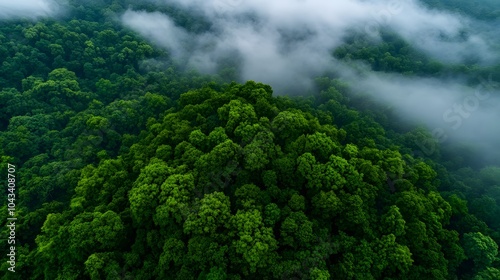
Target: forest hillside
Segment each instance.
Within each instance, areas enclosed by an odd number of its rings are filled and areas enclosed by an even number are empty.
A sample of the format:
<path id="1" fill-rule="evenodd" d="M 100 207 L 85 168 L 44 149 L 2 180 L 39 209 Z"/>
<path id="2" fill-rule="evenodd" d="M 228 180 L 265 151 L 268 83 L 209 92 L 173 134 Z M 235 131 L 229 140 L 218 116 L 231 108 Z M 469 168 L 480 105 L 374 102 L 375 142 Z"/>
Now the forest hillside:
<path id="1" fill-rule="evenodd" d="M 500 165 L 498 145 L 498 82 L 500 78 L 500 52 L 492 29 L 485 29 L 485 43 L 465 28 L 460 39 L 439 37 L 449 48 L 447 58 L 438 56 L 439 49 L 421 48 L 400 30 L 395 13 L 394 28 L 380 26 L 376 39 L 360 29 L 349 29 L 325 52 L 310 53 L 316 32 L 282 32 L 281 50 L 263 57 L 256 55 L 257 63 L 250 62 L 244 48 L 228 52 L 206 34 L 224 40 L 231 30 L 217 27 L 230 17 L 219 14 L 217 22 L 201 4 L 197 7 L 159 1 L 18 1 L 37 5 L 7 4 L 0 17 L 0 179 L 5 190 L 0 212 L 2 241 L 0 273 L 1 279 L 170 279 L 217 280 L 256 279 L 459 279 L 488 280 L 500 279 Z M 500 14 L 497 3 L 485 0 L 485 6 L 465 1 L 425 1 L 416 10 L 467 16 L 484 24 L 497 21 Z M 454 125 L 441 131 L 432 117 L 434 105 L 440 102 L 451 108 L 444 123 Z M 456 58 L 453 52 L 464 42 L 485 51 Z M 238 14 L 238 22 L 259 25 L 260 11 Z M 262 52 L 275 47 L 257 40 Z M 458 95 L 463 107 L 451 107 Z M 223 12 L 231 13 L 226 1 Z"/>

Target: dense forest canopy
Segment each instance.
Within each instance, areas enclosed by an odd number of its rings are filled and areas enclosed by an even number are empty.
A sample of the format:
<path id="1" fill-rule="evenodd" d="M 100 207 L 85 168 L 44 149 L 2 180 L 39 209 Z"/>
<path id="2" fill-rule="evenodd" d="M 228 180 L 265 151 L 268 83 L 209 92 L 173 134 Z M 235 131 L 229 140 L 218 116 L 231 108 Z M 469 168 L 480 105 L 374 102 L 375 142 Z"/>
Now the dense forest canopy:
<path id="1" fill-rule="evenodd" d="M 1 208 L 2 232 L 0 276 L 4 279 L 228 279 L 471 279 L 475 280 L 500 279 L 500 170 L 498 118 L 500 69 L 500 47 L 494 26 L 499 19 L 500 9 L 496 1 L 405 1 L 403 7 L 383 1 L 347 1 L 320 7 L 317 0 L 299 1 L 284 8 L 280 1 L 261 8 L 261 1 L 74 1 L 34 1 L 0 2 L 0 177 L 6 193 Z M 405 20 L 405 15 L 418 15 L 422 22 Z"/>

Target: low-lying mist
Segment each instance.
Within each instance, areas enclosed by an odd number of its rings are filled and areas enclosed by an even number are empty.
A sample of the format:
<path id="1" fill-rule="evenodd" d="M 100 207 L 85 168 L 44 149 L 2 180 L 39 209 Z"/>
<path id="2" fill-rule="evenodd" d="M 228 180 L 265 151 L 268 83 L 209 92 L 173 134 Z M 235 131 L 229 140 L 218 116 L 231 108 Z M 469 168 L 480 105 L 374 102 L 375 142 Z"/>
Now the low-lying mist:
<path id="1" fill-rule="evenodd" d="M 192 66 L 204 72 L 214 72 L 219 61 L 229 54 L 236 54 L 241 63 L 240 73 L 242 80 L 252 79 L 262 81 L 273 85 L 278 93 L 285 94 L 305 90 L 311 85 L 310 78 L 327 69 L 336 67 L 330 57 L 333 50 L 344 43 L 345 36 L 353 32 L 362 33 L 372 39 L 378 39 L 380 30 L 389 29 L 411 43 L 413 47 L 426 53 L 430 56 L 448 63 L 459 63 L 473 58 L 481 64 L 488 64 L 499 60 L 492 49 L 491 37 L 481 36 L 481 32 L 488 33 L 484 25 L 478 33 L 476 22 L 462 16 L 426 8 L 414 0 L 396 1 L 361 1 L 357 0 L 328 2 L 316 0 L 276 1 L 271 2 L 260 0 L 251 1 L 229 0 L 188 0 L 186 1 L 170 1 L 183 8 L 201 15 L 210 23 L 210 30 L 201 34 L 191 33 L 175 24 L 173 19 L 162 13 L 129 10 L 122 15 L 123 23 L 161 46 L 167 48 L 180 64 Z M 159 4 L 167 1 L 156 1 Z"/>
<path id="2" fill-rule="evenodd" d="M 354 90 L 374 97 L 377 102 L 391 106 L 399 117 L 399 121 L 422 124 L 427 127 L 435 139 L 431 141 L 416 143 L 420 150 L 418 154 L 429 156 L 436 152 L 438 145 L 457 144 L 467 145 L 474 152 L 478 154 L 477 162 L 497 163 L 500 156 L 498 145 L 500 138 L 500 128 L 498 124 L 500 119 L 500 83 L 492 80 L 491 76 L 478 78 L 478 84 L 473 87 L 463 85 L 462 81 L 454 79 L 444 79 L 403 76 L 399 74 L 368 71 L 364 73 L 362 78 L 346 65 L 341 75 Z"/>
<path id="3" fill-rule="evenodd" d="M 277 94 L 307 94 L 313 91 L 313 79 L 326 71 L 333 71 L 348 81 L 353 88 L 370 95 L 380 102 L 395 107 L 402 119 L 427 126 L 440 144 L 464 142 L 477 148 L 478 157 L 491 162 L 500 157 L 496 148 L 500 140 L 500 131 L 497 123 L 500 119 L 498 83 L 487 77 L 480 77 L 475 88 L 465 86 L 465 79 L 442 79 L 375 72 L 366 67 L 361 76 L 348 65 L 333 58 L 332 51 L 343 44 L 346 36 L 353 32 L 364 35 L 372 40 L 380 40 L 380 30 L 390 30 L 409 42 L 413 48 L 442 63 L 457 64 L 473 59 L 476 64 L 486 66 L 500 62 L 495 26 L 454 13 L 430 9 L 417 1 L 411 0 L 397 1 L 361 0 L 327 2 L 319 0 L 276 1 L 206 0 L 172 1 L 179 7 L 200 14 L 211 24 L 208 32 L 192 33 L 175 24 L 173 19 L 163 13 L 128 10 L 121 17 L 123 24 L 160 46 L 166 48 L 179 64 L 197 69 L 202 72 L 213 73 L 218 69 L 220 61 L 229 57 L 238 61 L 238 73 L 241 80 L 255 80 L 272 85 Z M 425 154 L 434 152 L 428 143 L 420 143 Z M 155 1 L 158 6 L 168 1 Z"/>
<path id="4" fill-rule="evenodd" d="M 33 19 L 41 17 L 50 16 L 56 14 L 59 10 L 59 5 L 52 0 L 19 0 L 15 1 L 7 0 L 0 0 L 0 20 L 4 19 L 27 18 Z"/>

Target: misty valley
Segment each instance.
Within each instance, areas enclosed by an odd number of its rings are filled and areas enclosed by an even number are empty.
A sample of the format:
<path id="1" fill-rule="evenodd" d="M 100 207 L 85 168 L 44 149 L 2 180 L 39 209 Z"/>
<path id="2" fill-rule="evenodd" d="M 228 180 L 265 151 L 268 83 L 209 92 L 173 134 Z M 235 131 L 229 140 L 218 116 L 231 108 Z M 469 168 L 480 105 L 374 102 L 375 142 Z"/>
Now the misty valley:
<path id="1" fill-rule="evenodd" d="M 493 0 L 353 0 L 333 1 L 311 0 L 138 0 L 0 0 L 0 180 L 5 190 L 1 205 L 0 279 L 76 279 L 183 280 L 308 279 L 500 280 L 500 2 Z"/>

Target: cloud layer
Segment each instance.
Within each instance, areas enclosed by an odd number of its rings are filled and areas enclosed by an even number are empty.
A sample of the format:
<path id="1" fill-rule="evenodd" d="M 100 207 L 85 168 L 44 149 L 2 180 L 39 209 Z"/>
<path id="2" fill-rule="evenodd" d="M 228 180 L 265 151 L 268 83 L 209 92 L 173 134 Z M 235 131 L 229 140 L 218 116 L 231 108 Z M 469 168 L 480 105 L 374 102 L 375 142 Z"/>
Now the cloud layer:
<path id="1" fill-rule="evenodd" d="M 50 0 L 0 0 L 0 19 L 25 18 L 37 18 L 46 16 L 50 16 L 54 14 L 58 11 L 58 5 L 54 2 Z"/>
<path id="2" fill-rule="evenodd" d="M 477 153 L 477 162 L 481 161 L 499 164 L 500 154 L 498 147 L 500 140 L 500 127 L 498 123 L 500 119 L 500 84 L 489 77 L 480 77 L 478 81 L 479 85 L 473 88 L 462 85 L 455 80 L 441 80 L 433 78 L 412 78 L 394 74 L 371 72 L 364 75 L 362 79 L 346 66 L 342 72 L 344 78 L 352 88 L 357 91 L 374 96 L 379 103 L 391 105 L 399 116 L 401 121 L 417 122 L 426 126 L 431 132 L 438 143 L 445 145 L 450 144 L 465 144 L 472 148 L 473 152 Z M 436 145 L 429 142 L 423 143 L 413 143 L 420 147 L 419 154 L 432 155 L 435 151 Z"/>
<path id="3" fill-rule="evenodd" d="M 415 47 L 444 62 L 458 62 L 473 57 L 484 63 L 492 61 L 494 57 L 486 40 L 476 33 L 467 32 L 471 24 L 470 20 L 457 15 L 427 9 L 413 0 L 395 1 L 372 0 L 368 1 L 355 0 L 347 1 L 297 0 L 254 1 L 231 0 L 174 0 L 173 2 L 189 11 L 195 11 L 205 16 L 212 25 L 211 31 L 201 35 L 190 33 L 174 24 L 171 18 L 163 14 L 129 10 L 121 17 L 124 24 L 166 48 L 182 63 L 194 66 L 203 71 L 212 71 L 216 68 L 217 62 L 227 54 L 237 52 L 243 66 L 241 73 L 243 80 L 254 79 L 272 84 L 278 91 L 291 89 L 288 85 L 292 80 L 301 90 L 310 83 L 308 78 L 333 66 L 328 59 L 332 50 L 343 43 L 344 36 L 355 30 L 377 39 L 380 28 L 390 28 L 411 43 Z"/>
<path id="4" fill-rule="evenodd" d="M 221 59 L 234 57 L 238 61 L 241 79 L 259 81 L 272 85 L 277 94 L 307 94 L 311 87 L 313 78 L 327 71 L 334 71 L 341 74 L 356 89 L 371 94 L 380 101 L 395 107 L 401 114 L 402 118 L 427 125 L 442 142 L 462 141 L 483 147 L 481 156 L 491 155 L 491 151 L 500 141 L 500 132 L 494 122 L 499 119 L 499 93 L 495 81 L 489 82 L 488 97 L 481 99 L 473 94 L 479 90 L 463 86 L 459 80 L 443 80 L 376 73 L 366 69 L 364 76 L 356 75 L 349 66 L 333 59 L 331 54 L 334 49 L 344 43 L 344 38 L 353 32 L 361 33 L 375 40 L 379 39 L 379 31 L 384 28 L 394 31 L 416 48 L 437 60 L 447 63 L 460 63 L 474 58 L 480 64 L 499 63 L 499 59 L 492 47 L 496 42 L 495 27 L 454 14 L 427 8 L 415 0 L 363 0 L 328 1 L 318 0 L 276 0 L 272 1 L 256 0 L 175 0 L 169 2 L 202 15 L 211 23 L 210 30 L 201 34 L 193 34 L 178 26 L 166 14 L 129 10 L 122 15 L 122 22 L 145 37 L 168 50 L 178 62 L 208 73 L 215 72 Z M 479 91 L 479 96 L 486 96 L 484 88 Z M 160 5 L 167 2 L 155 1 Z"/>

